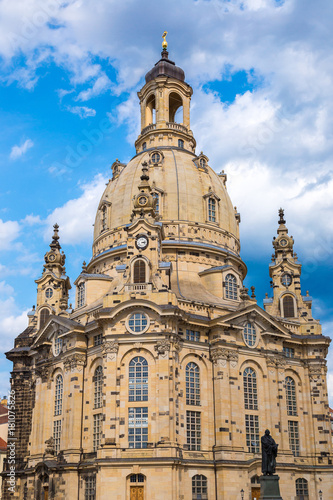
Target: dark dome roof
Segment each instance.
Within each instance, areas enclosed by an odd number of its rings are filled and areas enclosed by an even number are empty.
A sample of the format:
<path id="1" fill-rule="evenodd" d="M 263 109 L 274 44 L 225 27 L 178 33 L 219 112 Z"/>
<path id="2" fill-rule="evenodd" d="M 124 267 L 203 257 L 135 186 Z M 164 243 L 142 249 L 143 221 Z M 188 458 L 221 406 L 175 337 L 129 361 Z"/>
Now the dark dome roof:
<path id="1" fill-rule="evenodd" d="M 185 80 L 185 73 L 180 67 L 176 66 L 174 62 L 168 59 L 168 51 L 164 49 L 161 53 L 162 57 L 155 65 L 145 76 L 146 83 L 160 76 L 166 76 L 174 78 L 183 81 Z"/>

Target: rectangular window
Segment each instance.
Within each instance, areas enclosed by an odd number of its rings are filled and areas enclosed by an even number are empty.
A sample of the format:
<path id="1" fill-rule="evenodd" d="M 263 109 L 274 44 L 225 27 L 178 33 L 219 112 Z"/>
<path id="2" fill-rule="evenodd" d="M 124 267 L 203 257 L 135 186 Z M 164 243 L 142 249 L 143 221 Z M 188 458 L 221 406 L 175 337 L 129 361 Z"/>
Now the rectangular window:
<path id="1" fill-rule="evenodd" d="M 195 331 L 186 329 L 186 340 L 195 341 L 199 342 L 200 340 L 200 333 L 199 331 Z"/>
<path id="2" fill-rule="evenodd" d="M 187 444 L 190 450 L 201 450 L 201 413 L 196 411 L 186 411 L 187 437 Z"/>
<path id="3" fill-rule="evenodd" d="M 213 198 L 209 198 L 208 201 L 208 219 L 209 221 L 216 222 L 216 200 Z"/>
<path id="4" fill-rule="evenodd" d="M 94 475 L 92 476 L 88 476 L 85 480 L 85 500 L 96 500 L 96 476 Z"/>
<path id="5" fill-rule="evenodd" d="M 137 407 L 135 408 L 128 408 L 128 417 L 129 419 L 128 426 L 129 448 L 147 448 L 148 436 L 148 407 Z"/>
<path id="6" fill-rule="evenodd" d="M 97 346 L 102 344 L 103 342 L 102 334 L 98 334 L 94 336 L 94 346 Z"/>
<path id="7" fill-rule="evenodd" d="M 61 424 L 62 424 L 61 420 L 55 420 L 53 423 L 53 432 L 54 446 L 55 454 L 57 455 L 60 451 L 61 431 Z"/>
<path id="8" fill-rule="evenodd" d="M 96 452 L 100 445 L 101 441 L 102 421 L 102 415 L 100 412 L 99 414 L 95 414 L 93 417 L 93 451 Z"/>
<path id="9" fill-rule="evenodd" d="M 246 442 L 249 452 L 254 453 L 259 453 L 260 449 L 259 430 L 259 417 L 256 415 L 245 415 L 246 437 Z"/>
<path id="10" fill-rule="evenodd" d="M 77 307 L 83 307 L 85 304 L 85 283 L 81 283 L 78 285 L 77 292 Z"/>
<path id="11" fill-rule="evenodd" d="M 287 347 L 283 347 L 283 351 L 285 356 L 289 358 L 294 358 L 295 351 L 294 348 Z"/>
<path id="12" fill-rule="evenodd" d="M 289 442 L 290 448 L 294 456 L 299 456 L 299 447 L 300 449 L 299 442 L 299 435 L 298 422 L 296 421 L 288 421 Z"/>

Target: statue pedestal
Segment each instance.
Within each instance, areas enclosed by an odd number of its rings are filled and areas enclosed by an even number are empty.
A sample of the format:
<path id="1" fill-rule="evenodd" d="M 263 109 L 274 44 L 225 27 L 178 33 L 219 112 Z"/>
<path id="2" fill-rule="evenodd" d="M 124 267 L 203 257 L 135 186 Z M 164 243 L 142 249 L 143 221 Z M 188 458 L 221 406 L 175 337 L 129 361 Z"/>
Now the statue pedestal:
<path id="1" fill-rule="evenodd" d="M 263 474 L 260 478 L 261 489 L 260 500 L 283 500 L 280 494 L 279 485 L 279 475 L 270 475 L 264 476 Z"/>

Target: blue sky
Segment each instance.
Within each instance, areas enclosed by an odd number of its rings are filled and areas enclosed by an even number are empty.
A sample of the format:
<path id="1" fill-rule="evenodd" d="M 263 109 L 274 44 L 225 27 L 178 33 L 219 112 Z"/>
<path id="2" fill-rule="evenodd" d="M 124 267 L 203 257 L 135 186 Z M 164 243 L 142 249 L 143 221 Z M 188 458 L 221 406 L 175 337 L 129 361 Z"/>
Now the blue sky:
<path id="1" fill-rule="evenodd" d="M 10 350 L 14 337 L 27 326 L 26 313 L 36 301 L 35 279 L 40 277 L 54 222 L 59 222 L 62 247 L 67 257 L 66 267 L 72 283 L 80 272 L 82 261 L 90 259 L 95 212 L 114 159 L 127 162 L 135 153 L 133 144 L 139 132 L 139 107 L 136 93 L 144 83 L 144 75 L 159 58 L 163 31 L 168 30 L 170 58 L 185 70 L 186 80 L 193 88 L 191 124 L 198 146 L 210 159 L 210 165 L 219 173 L 223 168 L 228 176 L 228 192 L 242 216 L 241 231 L 242 256 L 248 266 L 247 286 L 255 286 L 259 305 L 266 291 L 270 294 L 268 269 L 280 206 L 285 208 L 288 228 L 295 240 L 295 249 L 303 265 L 302 292 L 309 290 L 314 300 L 314 317 L 321 319 L 325 334 L 332 336 L 333 314 L 331 283 L 333 276 L 333 203 L 332 199 L 333 67 L 333 5 L 323 0 L 243 0 L 170 0 L 162 4 L 153 1 L 63 0 L 0 0 L 0 172 L 0 328 L 2 351 Z M 7 391 L 10 365 L 0 354 L 0 394 Z M 329 388 L 333 402 L 333 354 L 329 358 Z"/>

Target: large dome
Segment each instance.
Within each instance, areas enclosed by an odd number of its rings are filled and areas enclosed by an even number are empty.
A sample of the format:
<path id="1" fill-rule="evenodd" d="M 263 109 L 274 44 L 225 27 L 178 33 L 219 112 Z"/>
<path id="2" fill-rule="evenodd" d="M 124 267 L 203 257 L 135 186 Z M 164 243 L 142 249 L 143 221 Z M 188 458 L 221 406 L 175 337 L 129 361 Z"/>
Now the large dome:
<path id="1" fill-rule="evenodd" d="M 133 208 L 133 201 L 138 192 L 138 187 L 142 173 L 142 164 L 146 162 L 148 166 L 149 182 L 152 189 L 152 193 L 159 197 L 159 219 L 164 225 L 173 222 L 180 222 L 180 239 L 187 237 L 188 224 L 200 225 L 204 233 L 202 239 L 229 249 L 237 254 L 239 253 L 239 234 L 237 216 L 233 207 L 225 186 L 225 174 L 217 175 L 208 165 L 208 159 L 202 154 L 198 156 L 188 151 L 179 148 L 163 147 L 140 153 L 133 158 L 125 167 L 119 163 L 117 174 L 109 182 L 103 194 L 96 217 L 94 232 L 94 256 L 110 247 L 110 240 L 109 235 L 116 229 L 129 224 Z M 209 221 L 209 205 L 213 201 L 216 212 L 214 216 L 215 221 Z M 103 209 L 105 205 L 109 205 L 108 218 L 106 223 Z M 197 236 L 193 233 L 191 238 L 196 239 L 200 238 L 198 228 Z"/>

